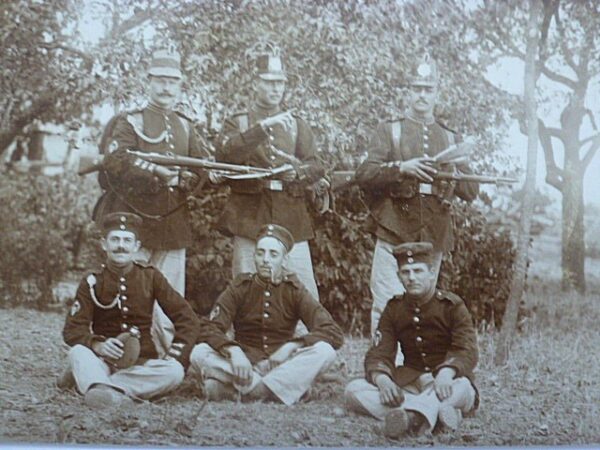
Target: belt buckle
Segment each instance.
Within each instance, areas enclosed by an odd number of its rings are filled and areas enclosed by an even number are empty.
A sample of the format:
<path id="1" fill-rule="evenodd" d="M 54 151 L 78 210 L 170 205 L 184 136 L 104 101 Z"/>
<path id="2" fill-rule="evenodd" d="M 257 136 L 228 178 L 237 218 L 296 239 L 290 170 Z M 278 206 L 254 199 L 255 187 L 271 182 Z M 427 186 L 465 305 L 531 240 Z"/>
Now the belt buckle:
<path id="1" fill-rule="evenodd" d="M 419 183 L 419 193 L 422 194 L 428 195 L 432 195 L 432 184 L 424 183 Z"/>
<path id="2" fill-rule="evenodd" d="M 267 183 L 267 189 L 274 191 L 283 191 L 283 184 L 282 180 L 268 180 Z"/>

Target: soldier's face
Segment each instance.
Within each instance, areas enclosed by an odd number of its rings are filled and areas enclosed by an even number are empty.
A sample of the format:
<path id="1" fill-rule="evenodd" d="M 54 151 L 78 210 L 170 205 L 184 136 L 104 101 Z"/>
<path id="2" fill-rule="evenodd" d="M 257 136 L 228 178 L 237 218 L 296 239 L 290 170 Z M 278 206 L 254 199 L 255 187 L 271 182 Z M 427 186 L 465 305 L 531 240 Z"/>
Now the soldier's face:
<path id="1" fill-rule="evenodd" d="M 399 268 L 399 276 L 407 292 L 411 295 L 418 297 L 428 293 L 435 287 L 436 279 L 436 272 L 427 264 L 419 261 L 418 263 L 404 264 Z"/>
<path id="2" fill-rule="evenodd" d="M 181 93 L 181 88 L 182 80 L 178 78 L 159 76 L 149 76 L 149 92 L 151 101 L 158 106 L 166 109 L 170 109 L 175 105 Z"/>
<path id="3" fill-rule="evenodd" d="M 108 260 L 116 265 L 121 266 L 128 265 L 133 261 L 135 253 L 140 249 L 141 244 L 134 233 L 130 231 L 116 230 L 111 230 L 103 240 L 102 238 L 102 249 L 106 252 Z"/>
<path id="4" fill-rule="evenodd" d="M 286 82 L 282 80 L 265 80 L 257 77 L 255 80 L 254 86 L 256 97 L 256 101 L 260 104 L 269 107 L 277 106 L 282 102 L 285 91 Z"/>
<path id="5" fill-rule="evenodd" d="M 259 240 L 256 245 L 254 258 L 255 262 L 256 270 L 260 277 L 267 280 L 276 281 L 280 281 L 283 271 L 284 264 L 287 260 L 287 252 L 285 247 L 278 239 L 266 236 Z"/>
<path id="6" fill-rule="evenodd" d="M 413 113 L 417 116 L 428 116 L 432 115 L 437 99 L 437 87 L 433 85 L 411 85 L 410 90 L 410 107 Z"/>

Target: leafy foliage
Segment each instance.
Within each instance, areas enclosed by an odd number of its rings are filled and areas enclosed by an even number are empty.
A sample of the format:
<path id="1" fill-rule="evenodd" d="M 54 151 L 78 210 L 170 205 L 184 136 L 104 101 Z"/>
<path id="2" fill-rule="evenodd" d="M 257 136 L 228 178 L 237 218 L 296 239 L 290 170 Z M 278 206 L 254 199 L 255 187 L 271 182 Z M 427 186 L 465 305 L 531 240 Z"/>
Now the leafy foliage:
<path id="1" fill-rule="evenodd" d="M 52 289 L 58 281 L 62 280 L 68 268 L 72 266 L 81 246 L 83 234 L 91 213 L 90 208 L 99 191 L 88 182 L 73 175 L 66 177 L 45 177 L 36 175 L 5 172 L 0 178 L 0 227 L 3 233 L 0 242 L 0 305 L 26 304 L 41 308 L 45 307 L 54 301 Z"/>

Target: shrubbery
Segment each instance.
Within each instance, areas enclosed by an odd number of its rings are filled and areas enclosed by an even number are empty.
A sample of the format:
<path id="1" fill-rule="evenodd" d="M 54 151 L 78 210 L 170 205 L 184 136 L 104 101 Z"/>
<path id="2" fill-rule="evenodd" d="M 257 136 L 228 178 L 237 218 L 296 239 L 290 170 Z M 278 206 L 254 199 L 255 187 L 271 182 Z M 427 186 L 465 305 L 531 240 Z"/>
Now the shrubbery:
<path id="1" fill-rule="evenodd" d="M 73 175 L 51 177 L 5 173 L 0 182 L 0 223 L 3 233 L 0 243 L 1 305 L 24 304 L 42 308 L 53 302 L 52 287 L 66 276 L 68 270 L 73 269 L 78 255 L 86 255 L 77 266 L 93 268 L 99 264 L 95 241 L 97 234 L 88 232 L 92 208 L 100 193 L 94 177 L 80 178 Z M 362 227 L 368 214 L 356 187 L 337 195 L 335 209 L 315 218 L 316 238 L 310 244 L 322 302 L 345 329 L 354 333 L 368 332 L 371 301 L 369 287 L 370 271 L 374 240 Z M 513 244 L 508 233 L 501 233 L 487 224 L 481 212 L 467 204 L 457 204 L 455 210 L 456 232 L 456 250 L 451 261 L 444 261 L 444 270 L 450 274 L 451 289 L 466 300 L 477 321 L 499 324 L 509 292 L 514 254 Z M 195 245 L 188 250 L 186 293 L 198 314 L 207 314 L 216 298 L 225 288 L 231 277 L 231 240 L 213 229 L 227 198 L 226 188 L 207 185 L 201 196 L 191 201 Z M 80 248 L 82 238 L 87 240 L 83 253 Z"/>
<path id="2" fill-rule="evenodd" d="M 85 238 L 85 227 L 89 222 L 91 207 L 99 193 L 94 179 L 84 180 L 73 174 L 50 177 L 33 174 L 26 174 L 8 171 L 1 174 L 0 185 L 0 227 L 2 234 L 0 241 L 0 305 L 26 304 L 42 308 L 54 301 L 52 288 L 65 277 L 67 270 L 72 267 Z"/>

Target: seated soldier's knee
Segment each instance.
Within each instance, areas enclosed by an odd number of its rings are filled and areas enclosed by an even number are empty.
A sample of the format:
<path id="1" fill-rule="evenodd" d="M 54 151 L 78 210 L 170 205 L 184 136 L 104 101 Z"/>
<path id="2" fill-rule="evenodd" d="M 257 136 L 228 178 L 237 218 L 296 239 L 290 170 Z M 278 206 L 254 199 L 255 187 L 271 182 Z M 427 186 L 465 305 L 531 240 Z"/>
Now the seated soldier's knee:
<path id="1" fill-rule="evenodd" d="M 348 398 L 349 396 L 354 398 L 355 394 L 366 389 L 366 388 L 373 387 L 364 379 L 354 379 L 345 387 L 344 397 Z"/>
<path id="2" fill-rule="evenodd" d="M 336 351 L 331 344 L 323 341 L 319 341 L 313 345 L 314 350 L 317 351 L 320 356 L 322 356 L 326 363 L 332 363 L 335 359 L 337 354 Z"/>
<path id="3" fill-rule="evenodd" d="M 92 356 L 96 356 L 94 352 L 89 348 L 83 345 L 78 344 L 70 348 L 68 355 L 68 359 L 71 366 L 75 360 Z"/>
<path id="4" fill-rule="evenodd" d="M 205 364 L 206 359 L 210 354 L 214 352 L 214 351 L 210 345 L 205 343 L 200 343 L 195 346 L 192 350 L 190 357 L 190 362 L 193 368 L 198 370 L 202 368 Z"/>
<path id="5" fill-rule="evenodd" d="M 185 375 L 185 371 L 183 365 L 177 361 L 173 360 L 166 360 L 165 368 L 163 376 L 166 384 L 173 388 L 181 384 L 183 380 Z"/>

